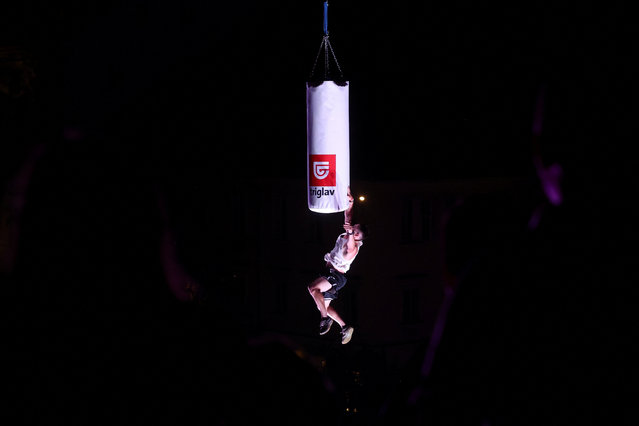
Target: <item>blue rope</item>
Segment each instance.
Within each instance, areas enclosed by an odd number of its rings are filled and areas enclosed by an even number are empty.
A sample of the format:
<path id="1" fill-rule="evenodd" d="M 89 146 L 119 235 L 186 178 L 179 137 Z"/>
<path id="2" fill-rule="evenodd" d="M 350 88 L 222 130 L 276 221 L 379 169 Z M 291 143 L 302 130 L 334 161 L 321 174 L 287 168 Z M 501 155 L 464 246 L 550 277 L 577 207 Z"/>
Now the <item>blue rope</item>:
<path id="1" fill-rule="evenodd" d="M 324 35 L 328 35 L 328 30 L 327 15 L 328 1 L 325 1 L 324 4 L 324 21 L 323 25 Z"/>

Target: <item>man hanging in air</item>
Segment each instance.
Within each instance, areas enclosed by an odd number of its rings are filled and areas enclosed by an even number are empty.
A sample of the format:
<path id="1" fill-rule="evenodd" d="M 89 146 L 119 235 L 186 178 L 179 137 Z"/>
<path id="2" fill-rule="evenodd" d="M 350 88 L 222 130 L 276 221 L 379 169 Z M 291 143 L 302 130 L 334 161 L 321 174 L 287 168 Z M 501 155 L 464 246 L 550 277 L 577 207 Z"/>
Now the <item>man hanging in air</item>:
<path id="1" fill-rule="evenodd" d="M 320 335 L 326 334 L 335 320 L 341 327 L 341 341 L 344 345 L 351 340 L 354 329 L 347 325 L 330 303 L 337 298 L 339 290 L 343 288 L 347 282 L 346 273 L 357 255 L 367 233 L 366 225 L 360 224 L 351 224 L 352 217 L 353 199 L 349 187 L 348 194 L 348 206 L 344 213 L 345 222 L 343 226 L 346 232 L 339 235 L 333 249 L 323 256 L 326 263 L 326 269 L 308 287 L 309 292 L 313 298 L 321 315 L 319 330 Z"/>

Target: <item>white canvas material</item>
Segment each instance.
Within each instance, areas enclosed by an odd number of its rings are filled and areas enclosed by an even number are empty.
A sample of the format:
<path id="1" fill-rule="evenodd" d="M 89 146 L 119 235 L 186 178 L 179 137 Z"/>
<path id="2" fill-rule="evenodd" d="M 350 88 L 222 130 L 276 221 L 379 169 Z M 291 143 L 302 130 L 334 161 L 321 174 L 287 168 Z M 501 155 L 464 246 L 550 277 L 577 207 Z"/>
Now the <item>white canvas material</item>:
<path id="1" fill-rule="evenodd" d="M 322 213 L 331 213 L 343 211 L 348 207 L 348 187 L 350 183 L 349 128 L 349 85 L 340 86 L 332 81 L 324 81 L 321 85 L 314 87 L 307 85 L 307 174 L 308 208 L 312 211 Z"/>

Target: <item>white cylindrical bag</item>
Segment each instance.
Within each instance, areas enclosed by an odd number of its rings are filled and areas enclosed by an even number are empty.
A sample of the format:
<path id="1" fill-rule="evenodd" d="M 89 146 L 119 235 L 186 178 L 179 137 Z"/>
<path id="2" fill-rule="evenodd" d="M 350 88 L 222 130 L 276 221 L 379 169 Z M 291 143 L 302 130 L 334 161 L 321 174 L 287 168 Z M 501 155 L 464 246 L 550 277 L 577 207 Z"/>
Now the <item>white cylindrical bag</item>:
<path id="1" fill-rule="evenodd" d="M 349 131 L 349 87 L 348 82 L 341 86 L 332 81 L 325 81 L 318 86 L 307 85 L 307 172 L 308 207 L 312 211 L 322 213 L 331 213 L 343 211 L 348 207 L 348 188 L 350 184 Z"/>

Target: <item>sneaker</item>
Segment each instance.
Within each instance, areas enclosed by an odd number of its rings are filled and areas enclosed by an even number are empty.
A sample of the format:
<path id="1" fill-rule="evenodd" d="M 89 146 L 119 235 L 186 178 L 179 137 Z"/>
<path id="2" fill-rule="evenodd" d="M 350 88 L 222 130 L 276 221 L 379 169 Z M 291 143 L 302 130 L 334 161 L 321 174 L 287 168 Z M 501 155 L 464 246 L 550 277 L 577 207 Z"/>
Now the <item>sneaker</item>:
<path id="1" fill-rule="evenodd" d="M 319 334 L 322 335 L 326 334 L 330 329 L 332 325 L 333 321 L 330 317 L 326 317 L 321 319 L 319 329 Z"/>
<path id="2" fill-rule="evenodd" d="M 343 344 L 347 344 L 351 339 L 354 331 L 353 327 L 348 327 L 342 328 L 341 335 L 341 343 Z"/>

